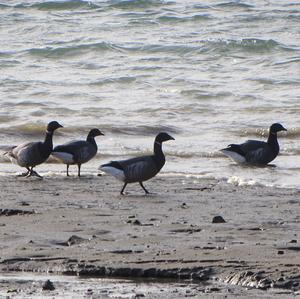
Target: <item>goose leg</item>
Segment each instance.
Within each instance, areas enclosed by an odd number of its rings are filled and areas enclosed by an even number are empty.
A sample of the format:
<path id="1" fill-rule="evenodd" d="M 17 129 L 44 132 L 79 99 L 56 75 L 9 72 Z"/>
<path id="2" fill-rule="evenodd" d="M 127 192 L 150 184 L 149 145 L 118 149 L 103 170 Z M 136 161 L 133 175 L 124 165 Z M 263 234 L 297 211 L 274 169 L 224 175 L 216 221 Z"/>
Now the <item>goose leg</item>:
<path id="1" fill-rule="evenodd" d="M 142 182 L 139 182 L 140 186 L 142 187 L 146 194 L 150 194 L 150 193 L 144 186 Z"/>
<path id="2" fill-rule="evenodd" d="M 127 183 L 124 183 L 123 187 L 120 193 L 122 195 L 124 195 L 124 191 L 127 185 Z"/>
<path id="3" fill-rule="evenodd" d="M 34 175 L 42 179 L 43 177 L 39 175 L 36 171 L 33 170 L 33 167 L 32 166 L 30 170 L 29 171 L 29 172 L 26 177 L 30 177 Z"/>
<path id="4" fill-rule="evenodd" d="M 81 164 L 78 164 L 78 177 L 80 177 L 80 174 Z"/>
<path id="5" fill-rule="evenodd" d="M 27 177 L 30 172 L 30 169 L 26 167 L 27 171 L 28 172 L 22 173 L 19 175 L 16 176 L 21 177 Z"/>
<path id="6" fill-rule="evenodd" d="M 69 164 L 67 164 L 67 176 L 69 176 Z"/>

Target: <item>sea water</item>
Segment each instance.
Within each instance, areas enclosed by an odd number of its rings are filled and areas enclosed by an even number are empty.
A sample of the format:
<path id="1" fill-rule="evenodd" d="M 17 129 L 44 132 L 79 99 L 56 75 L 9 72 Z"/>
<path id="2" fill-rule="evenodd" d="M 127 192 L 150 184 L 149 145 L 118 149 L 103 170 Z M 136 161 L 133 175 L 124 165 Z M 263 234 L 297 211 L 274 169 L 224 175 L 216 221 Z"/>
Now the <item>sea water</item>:
<path id="1" fill-rule="evenodd" d="M 163 173 L 181 173 L 226 179 L 230 182 L 295 187 L 300 187 L 300 1 L 282 0 L 251 0 L 247 1 L 213 0 L 208 1 L 180 0 L 126 0 L 94 1 L 70 0 L 63 1 L 27 0 L 0 0 L 0 145 L 2 149 L 27 141 L 43 139 L 46 124 L 53 119 L 58 121 L 65 127 L 54 134 L 54 145 L 76 139 L 85 139 L 89 130 L 97 126 L 106 136 L 97 137 L 99 152 L 96 158 L 82 168 L 85 172 L 96 173 L 99 165 L 114 159 L 121 159 L 152 152 L 154 136 L 164 130 L 177 139 L 164 144 L 167 161 Z M 279 134 L 280 154 L 273 162 L 277 167 L 258 168 L 237 166 L 218 151 L 231 143 L 240 143 L 249 139 L 266 140 L 269 126 L 275 122 L 280 122 L 288 129 L 287 133 Z M 18 171 L 18 166 L 8 164 L 6 158 L 1 158 L 3 173 Z M 65 171 L 65 167 L 61 165 L 51 165 L 58 172 Z"/>

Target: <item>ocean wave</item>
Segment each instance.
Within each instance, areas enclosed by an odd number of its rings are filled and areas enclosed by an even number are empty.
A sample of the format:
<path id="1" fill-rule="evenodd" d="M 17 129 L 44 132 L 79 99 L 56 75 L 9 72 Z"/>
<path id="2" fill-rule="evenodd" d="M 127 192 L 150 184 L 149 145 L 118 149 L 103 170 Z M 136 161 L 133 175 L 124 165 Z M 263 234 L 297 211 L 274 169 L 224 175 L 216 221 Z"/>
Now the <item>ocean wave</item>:
<path id="1" fill-rule="evenodd" d="M 228 92 L 209 92 L 204 90 L 192 89 L 185 89 L 187 90 L 182 90 L 180 93 L 184 96 L 192 97 L 192 98 L 204 100 L 206 99 L 223 98 L 232 96 L 232 93 Z"/>
<path id="2" fill-rule="evenodd" d="M 62 57 L 66 58 L 66 55 L 70 57 L 71 56 L 75 56 L 83 54 L 86 51 L 102 52 L 106 51 L 117 50 L 117 47 L 116 47 L 109 43 L 104 42 L 101 42 L 97 43 L 82 44 L 59 47 L 52 47 L 36 48 L 32 48 L 28 50 L 26 50 L 26 52 L 33 56 L 36 56 L 48 58 L 58 58 Z"/>
<path id="3" fill-rule="evenodd" d="M 198 14 L 191 16 L 181 17 L 183 16 L 177 16 L 165 14 L 165 15 L 157 17 L 156 20 L 157 22 L 162 23 L 181 23 L 190 22 L 201 21 L 210 20 L 211 18 L 212 17 L 208 14 Z"/>
<path id="4" fill-rule="evenodd" d="M 171 54 L 184 55 L 192 52 L 197 53 L 208 53 L 213 52 L 220 53 L 236 51 L 253 52 L 271 51 L 277 49 L 286 49 L 287 47 L 273 40 L 249 39 L 243 39 L 241 40 L 204 40 L 200 41 L 196 44 L 191 45 L 189 44 L 148 44 L 141 43 L 121 44 L 114 44 L 105 42 L 101 42 L 77 44 L 62 46 L 49 46 L 41 48 L 33 48 L 23 51 L 24 52 L 34 56 L 49 58 L 55 58 L 77 56 L 81 55 L 87 52 L 103 52 L 108 51 L 125 52 L 148 53 L 152 54 L 155 53 L 166 53 Z"/>
<path id="5" fill-rule="evenodd" d="M 129 45 L 130 46 L 121 45 L 115 47 L 121 50 L 131 52 L 161 53 L 172 53 L 180 55 L 184 55 L 192 52 L 197 53 L 219 53 L 221 54 L 233 52 L 251 52 L 256 53 L 267 52 L 272 51 L 277 49 L 284 50 L 288 49 L 290 50 L 292 49 L 271 39 L 267 40 L 251 38 L 246 39 L 238 40 L 202 40 L 197 43 L 192 45 L 182 44 L 153 44 Z"/>
<path id="6" fill-rule="evenodd" d="M 154 7 L 164 6 L 169 4 L 173 2 L 161 0 L 111 0 L 109 4 L 109 7 L 121 9 L 140 9 Z"/>
<path id="7" fill-rule="evenodd" d="M 131 83 L 136 81 L 136 77 L 129 77 L 125 76 L 127 77 L 122 77 L 110 78 L 94 81 L 90 83 L 89 84 L 89 85 L 94 86 L 100 86 L 109 84 L 113 84 L 117 83 L 122 84 L 126 84 Z"/>
<path id="8" fill-rule="evenodd" d="M 217 5 L 213 5 L 210 7 L 219 8 L 243 8 L 247 9 L 256 7 L 252 4 L 242 2 L 238 1 L 227 1 L 229 2 L 224 2 L 216 4 Z"/>
<path id="9" fill-rule="evenodd" d="M 273 65 L 283 65 L 295 63 L 299 63 L 300 62 L 300 58 L 298 57 L 293 57 L 285 60 L 281 60 L 273 63 Z"/>
<path id="10" fill-rule="evenodd" d="M 10 135 L 25 137 L 31 136 L 29 137 L 35 137 L 39 136 L 40 137 L 44 135 L 45 133 L 47 124 L 38 122 L 36 123 L 29 122 L 24 124 L 16 125 L 12 125 L 8 127 L 1 128 L 1 131 L 3 135 Z M 60 132 L 55 133 L 60 135 Z"/>
<path id="11" fill-rule="evenodd" d="M 249 78 L 248 80 L 256 82 L 260 84 L 269 85 L 294 85 L 292 86 L 298 85 L 300 84 L 300 80 L 297 78 L 292 78 L 288 79 L 282 78 L 282 79 L 264 78 Z"/>
<path id="12" fill-rule="evenodd" d="M 64 10 L 85 9 L 95 9 L 100 7 L 91 1 L 77 0 L 66 0 L 64 1 L 49 1 L 41 2 L 30 4 L 18 4 L 12 7 L 22 9 L 30 8 L 31 10 L 32 8 L 40 10 L 48 11 L 59 10 Z"/>
<path id="13" fill-rule="evenodd" d="M 110 125 L 109 124 L 107 128 L 109 132 L 117 134 L 132 135 L 141 136 L 152 135 L 154 136 L 160 132 L 167 132 L 171 134 L 175 134 L 180 132 L 179 128 L 171 126 L 161 125 L 148 126 L 146 125 L 138 125 L 133 127 L 129 126 L 123 126 L 115 127 Z"/>
<path id="14" fill-rule="evenodd" d="M 248 129 L 238 130 L 236 134 L 241 137 L 249 137 L 249 138 L 254 136 L 256 137 L 267 138 L 269 133 L 269 128 L 250 128 Z M 300 128 L 286 128 L 289 130 L 286 132 L 279 132 L 278 135 L 280 138 L 299 139 L 300 135 Z"/>
<path id="15" fill-rule="evenodd" d="M 261 39 L 253 38 L 244 38 L 246 39 L 236 40 L 228 40 L 208 41 L 207 44 L 207 51 L 220 52 L 230 52 L 235 50 L 247 52 L 265 52 L 277 49 L 277 48 L 282 49 L 284 49 L 284 46 L 272 39 L 265 40 Z"/>

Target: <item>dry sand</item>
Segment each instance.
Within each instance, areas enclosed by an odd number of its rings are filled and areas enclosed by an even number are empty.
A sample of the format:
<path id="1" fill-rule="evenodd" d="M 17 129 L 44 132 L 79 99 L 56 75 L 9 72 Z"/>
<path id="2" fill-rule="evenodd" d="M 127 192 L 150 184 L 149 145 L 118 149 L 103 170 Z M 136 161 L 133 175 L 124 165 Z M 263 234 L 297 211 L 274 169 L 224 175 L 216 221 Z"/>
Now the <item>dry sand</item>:
<path id="1" fill-rule="evenodd" d="M 142 296 L 149 298 L 180 298 L 184 297 L 207 298 L 293 298 L 300 295 L 300 194 L 298 190 L 279 189 L 256 186 L 237 186 L 221 181 L 180 176 L 158 176 L 145 184 L 149 190 L 157 193 L 145 196 L 139 185 L 128 185 L 126 197 L 118 195 L 122 185 L 111 177 L 86 176 L 81 178 L 58 175 L 39 180 L 35 178 L 17 178 L 12 175 L 0 178 L 1 193 L 0 242 L 1 257 L 0 262 L 0 295 L 10 298 L 75 298 L 138 298 Z M 84 280 L 68 276 L 52 276 L 56 291 L 42 291 L 42 285 L 49 277 L 49 273 L 73 275 L 90 278 Z M 132 282 L 94 279 L 103 277 L 137 279 Z M 221 215 L 227 223 L 212 223 L 213 216 Z"/>

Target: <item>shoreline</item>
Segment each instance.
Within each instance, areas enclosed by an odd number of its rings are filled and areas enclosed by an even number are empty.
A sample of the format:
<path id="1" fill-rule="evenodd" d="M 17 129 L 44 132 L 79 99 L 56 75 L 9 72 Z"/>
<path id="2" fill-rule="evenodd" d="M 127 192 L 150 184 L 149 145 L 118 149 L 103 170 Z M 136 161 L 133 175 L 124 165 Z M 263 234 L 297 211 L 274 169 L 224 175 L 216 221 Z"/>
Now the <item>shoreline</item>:
<path id="1" fill-rule="evenodd" d="M 62 177 L 58 176 L 46 177 L 42 180 L 0 176 L 2 211 L 0 219 L 1 235 L 1 247 L 0 272 L 5 273 L 16 271 L 69 274 L 92 277 L 152 278 L 157 279 L 165 278 L 199 283 L 205 282 L 212 286 L 217 283 L 225 285 L 216 292 L 225 292 L 226 285 L 234 285 L 263 290 L 285 290 L 289 295 L 300 294 L 299 226 L 299 190 L 256 186 L 235 186 L 219 180 L 180 176 L 171 176 L 161 175 L 145 183 L 150 191 L 158 193 L 145 196 L 137 184 L 129 184 L 128 189 L 129 195 L 120 196 L 119 192 L 122 184 L 109 176 Z M 226 223 L 212 223 L 213 216 L 220 216 L 225 219 Z"/>

